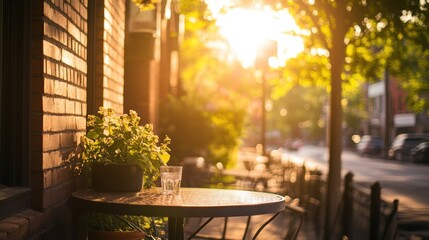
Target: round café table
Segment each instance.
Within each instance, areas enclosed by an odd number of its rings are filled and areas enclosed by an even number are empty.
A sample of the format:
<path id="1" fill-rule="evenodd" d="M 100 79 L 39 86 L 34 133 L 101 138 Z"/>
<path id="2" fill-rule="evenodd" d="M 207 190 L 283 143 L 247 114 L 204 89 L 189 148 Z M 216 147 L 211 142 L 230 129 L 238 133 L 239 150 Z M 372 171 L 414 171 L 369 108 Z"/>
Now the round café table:
<path id="1" fill-rule="evenodd" d="M 183 239 L 184 235 L 183 230 L 183 219 L 195 217 L 221 217 L 248 216 L 264 214 L 276 213 L 284 210 L 285 204 L 285 198 L 279 195 L 270 193 L 228 189 L 196 188 L 181 188 L 179 195 L 166 195 L 162 194 L 160 188 L 153 188 L 149 189 L 143 189 L 139 192 L 97 192 L 92 189 L 77 191 L 72 194 L 72 199 L 75 207 L 80 210 L 100 212 L 121 215 L 138 215 L 158 217 L 168 217 L 168 230 L 170 239 Z"/>

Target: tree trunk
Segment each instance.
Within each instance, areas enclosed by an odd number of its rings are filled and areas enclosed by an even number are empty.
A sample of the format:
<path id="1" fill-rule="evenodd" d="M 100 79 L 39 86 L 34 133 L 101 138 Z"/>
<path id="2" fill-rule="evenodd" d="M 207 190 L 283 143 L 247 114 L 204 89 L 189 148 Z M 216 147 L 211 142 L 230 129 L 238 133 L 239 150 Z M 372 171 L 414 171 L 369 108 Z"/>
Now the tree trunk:
<path id="1" fill-rule="evenodd" d="M 334 35 L 333 40 L 333 46 L 330 51 L 331 73 L 330 109 L 329 114 L 329 127 L 328 136 L 329 158 L 329 168 L 327 186 L 325 221 L 324 239 L 327 240 L 333 237 L 331 232 L 330 232 L 334 225 L 335 212 L 337 211 L 339 204 L 339 199 L 341 199 L 340 187 L 341 181 L 341 164 L 342 142 L 342 108 L 341 104 L 342 92 L 342 85 L 341 74 L 343 67 L 345 53 L 344 34 L 339 33 Z"/>

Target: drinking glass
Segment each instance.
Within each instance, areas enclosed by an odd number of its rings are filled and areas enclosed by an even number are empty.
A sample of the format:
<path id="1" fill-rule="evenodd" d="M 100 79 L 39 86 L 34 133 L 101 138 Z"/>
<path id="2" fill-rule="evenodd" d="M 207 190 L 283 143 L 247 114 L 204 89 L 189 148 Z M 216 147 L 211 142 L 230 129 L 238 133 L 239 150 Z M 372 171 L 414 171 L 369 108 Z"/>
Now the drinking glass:
<path id="1" fill-rule="evenodd" d="M 180 188 L 182 176 L 182 166 L 161 166 L 160 169 L 161 181 L 161 185 L 162 193 L 165 194 L 178 194 Z"/>

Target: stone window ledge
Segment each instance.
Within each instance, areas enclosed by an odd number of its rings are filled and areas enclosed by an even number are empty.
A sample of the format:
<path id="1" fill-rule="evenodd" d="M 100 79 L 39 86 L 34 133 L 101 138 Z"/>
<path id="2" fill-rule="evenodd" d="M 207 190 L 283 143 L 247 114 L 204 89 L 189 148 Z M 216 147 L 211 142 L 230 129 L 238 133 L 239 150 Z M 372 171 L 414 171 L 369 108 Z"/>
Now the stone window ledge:
<path id="1" fill-rule="evenodd" d="M 25 209 L 29 208 L 31 199 L 30 198 L 31 188 L 15 187 L 5 187 L 0 189 L 0 219 L 17 213 Z"/>

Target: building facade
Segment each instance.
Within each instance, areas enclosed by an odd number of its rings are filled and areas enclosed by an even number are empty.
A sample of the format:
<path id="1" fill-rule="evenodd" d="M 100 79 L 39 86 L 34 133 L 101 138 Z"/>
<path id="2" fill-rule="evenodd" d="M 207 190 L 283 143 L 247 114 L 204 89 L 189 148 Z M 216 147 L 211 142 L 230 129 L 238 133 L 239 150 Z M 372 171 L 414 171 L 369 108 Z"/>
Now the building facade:
<path id="1" fill-rule="evenodd" d="M 385 140 L 385 146 L 389 147 L 394 137 L 399 134 L 404 133 L 429 133 L 429 118 L 427 113 L 415 113 L 408 108 L 406 102 L 406 94 L 400 87 L 396 78 L 389 78 L 386 84 L 386 80 L 371 84 L 368 85 L 367 92 L 367 104 L 368 120 L 365 124 L 364 129 L 364 134 L 380 137 Z"/>
<path id="2" fill-rule="evenodd" d="M 156 124 L 159 105 L 172 88 L 171 83 L 177 83 L 178 37 L 169 34 L 173 26 L 178 26 L 178 10 L 171 1 L 161 1 L 155 10 L 146 14 L 152 17 L 136 31 L 131 25 L 140 23 L 131 13 L 140 14 L 130 0 L 6 0 L 0 2 L 0 78 L 1 84 L 0 139 L 0 239 L 71 239 L 73 235 L 71 211 L 69 202 L 71 193 L 84 185 L 74 174 L 71 154 L 80 142 L 80 138 L 86 131 L 86 118 L 88 114 L 95 114 L 99 106 L 110 107 L 121 113 L 132 109 L 137 111 L 145 122 Z"/>

